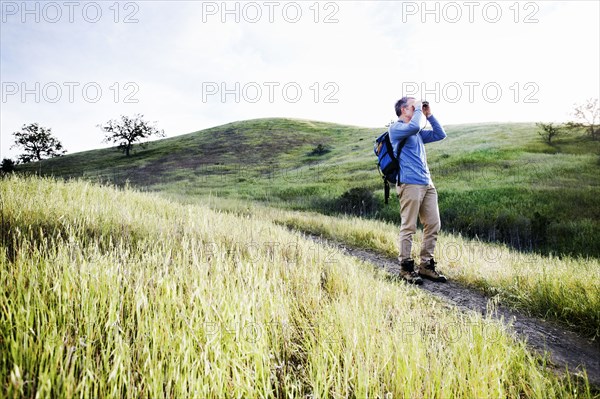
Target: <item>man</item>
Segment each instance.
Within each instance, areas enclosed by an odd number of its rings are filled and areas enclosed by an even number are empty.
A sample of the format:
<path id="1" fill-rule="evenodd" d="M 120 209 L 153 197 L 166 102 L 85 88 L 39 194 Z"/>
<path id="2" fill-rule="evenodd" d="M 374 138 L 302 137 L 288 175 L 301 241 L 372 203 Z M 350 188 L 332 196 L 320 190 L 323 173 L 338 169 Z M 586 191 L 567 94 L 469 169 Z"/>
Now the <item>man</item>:
<path id="1" fill-rule="evenodd" d="M 438 282 L 445 282 L 446 278 L 435 270 L 434 250 L 441 225 L 438 206 L 437 192 L 431 179 L 430 172 L 428 168 L 424 144 L 441 140 L 446 137 L 445 131 L 432 114 L 429 104 L 418 101 L 411 97 L 402 97 L 395 105 L 396 115 L 400 118 L 389 129 L 391 143 L 397 155 L 400 146 L 404 142 L 399 156 L 401 170 L 398 183 L 396 187 L 401 209 L 400 249 L 401 277 L 409 283 L 422 284 L 422 277 Z M 423 225 L 423 240 L 420 255 L 420 264 L 415 272 L 415 263 L 411 256 L 412 239 L 417 227 L 417 215 Z M 423 130 L 420 126 L 423 114 L 434 130 Z"/>

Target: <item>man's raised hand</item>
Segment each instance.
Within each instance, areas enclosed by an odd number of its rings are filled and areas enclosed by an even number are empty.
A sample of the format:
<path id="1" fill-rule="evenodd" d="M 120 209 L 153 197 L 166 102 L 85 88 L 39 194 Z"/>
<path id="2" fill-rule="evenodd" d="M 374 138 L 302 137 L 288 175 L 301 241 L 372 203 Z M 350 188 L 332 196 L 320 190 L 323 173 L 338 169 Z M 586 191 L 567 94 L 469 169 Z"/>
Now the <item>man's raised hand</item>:
<path id="1" fill-rule="evenodd" d="M 428 117 L 432 114 L 431 109 L 429 105 L 429 103 L 428 103 L 424 105 L 423 104 L 422 111 L 423 109 L 423 114 L 427 117 Z"/>

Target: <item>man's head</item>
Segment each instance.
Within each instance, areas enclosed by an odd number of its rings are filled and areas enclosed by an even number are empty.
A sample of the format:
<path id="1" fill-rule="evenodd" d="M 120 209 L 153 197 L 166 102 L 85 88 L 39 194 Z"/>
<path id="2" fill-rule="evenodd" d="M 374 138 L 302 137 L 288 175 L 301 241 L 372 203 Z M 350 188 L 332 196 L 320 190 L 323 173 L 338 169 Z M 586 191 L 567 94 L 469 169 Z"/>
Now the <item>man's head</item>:
<path id="1" fill-rule="evenodd" d="M 403 116 L 409 119 L 411 118 L 414 111 L 414 107 L 415 97 L 407 97 L 405 96 L 396 102 L 395 107 L 396 116 L 401 117 Z"/>

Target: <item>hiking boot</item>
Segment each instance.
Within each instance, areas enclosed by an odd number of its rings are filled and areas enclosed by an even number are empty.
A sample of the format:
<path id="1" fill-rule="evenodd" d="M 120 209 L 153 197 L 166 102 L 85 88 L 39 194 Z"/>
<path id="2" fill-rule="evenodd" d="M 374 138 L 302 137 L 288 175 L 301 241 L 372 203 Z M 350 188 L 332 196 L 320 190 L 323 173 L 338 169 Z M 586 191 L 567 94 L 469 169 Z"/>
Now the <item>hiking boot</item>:
<path id="1" fill-rule="evenodd" d="M 435 270 L 435 266 L 436 262 L 431 258 L 429 261 L 420 265 L 419 268 L 418 274 L 423 277 L 431 280 L 437 282 L 446 282 L 447 280 L 445 276 L 439 273 Z"/>
<path id="2" fill-rule="evenodd" d="M 423 281 L 419 275 L 414 269 L 414 259 L 407 259 L 403 261 L 402 260 L 401 265 L 400 276 L 407 282 L 413 284 L 419 285 L 423 283 Z"/>

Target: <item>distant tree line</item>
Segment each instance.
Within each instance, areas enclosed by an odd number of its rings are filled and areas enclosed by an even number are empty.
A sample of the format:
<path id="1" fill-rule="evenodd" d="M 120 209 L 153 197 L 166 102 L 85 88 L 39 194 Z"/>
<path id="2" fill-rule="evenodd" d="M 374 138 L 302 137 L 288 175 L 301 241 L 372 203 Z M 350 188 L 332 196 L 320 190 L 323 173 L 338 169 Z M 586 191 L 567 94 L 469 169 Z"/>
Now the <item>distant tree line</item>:
<path id="1" fill-rule="evenodd" d="M 17 161 L 7 158 L 3 159 L 0 163 L 0 173 L 9 173 L 13 171 L 17 163 L 27 163 L 64 155 L 66 151 L 60 141 L 52 135 L 51 128 L 42 127 L 37 123 L 30 123 L 22 126 L 21 131 L 13 133 L 16 141 L 11 148 L 20 148 L 23 152 L 17 156 Z M 131 154 L 134 144 L 140 143 L 142 148 L 146 148 L 144 140 L 152 136 L 165 137 L 164 130 L 160 130 L 155 126 L 156 122 L 149 122 L 144 120 L 142 114 L 137 114 L 131 117 L 122 115 L 119 119 L 110 120 L 103 124 L 97 125 L 105 134 L 103 142 L 117 144 L 116 148 L 128 158 Z M 547 144 L 552 145 L 553 141 L 576 129 L 584 129 L 591 138 L 595 140 L 600 139 L 600 110 L 598 97 L 594 99 L 589 99 L 584 103 L 575 106 L 573 114 L 576 120 L 564 124 L 544 123 L 537 123 L 540 135 Z M 329 151 L 323 146 L 317 148 L 312 155 L 321 155 Z"/>

